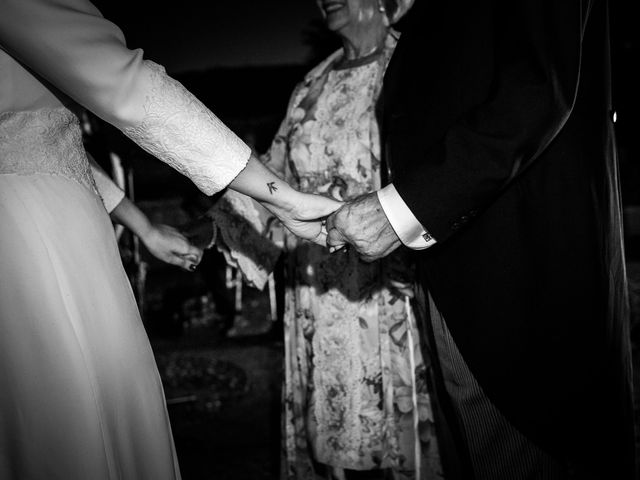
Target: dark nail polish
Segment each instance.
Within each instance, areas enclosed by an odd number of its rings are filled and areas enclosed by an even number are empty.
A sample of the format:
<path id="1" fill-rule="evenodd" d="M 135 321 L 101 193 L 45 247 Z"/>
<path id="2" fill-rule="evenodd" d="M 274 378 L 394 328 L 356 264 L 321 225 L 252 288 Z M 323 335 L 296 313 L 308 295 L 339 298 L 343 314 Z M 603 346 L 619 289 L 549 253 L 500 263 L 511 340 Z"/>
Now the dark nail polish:
<path id="1" fill-rule="evenodd" d="M 191 271 L 195 271 L 197 267 L 195 264 L 191 264 L 189 267 L 189 268 Z"/>

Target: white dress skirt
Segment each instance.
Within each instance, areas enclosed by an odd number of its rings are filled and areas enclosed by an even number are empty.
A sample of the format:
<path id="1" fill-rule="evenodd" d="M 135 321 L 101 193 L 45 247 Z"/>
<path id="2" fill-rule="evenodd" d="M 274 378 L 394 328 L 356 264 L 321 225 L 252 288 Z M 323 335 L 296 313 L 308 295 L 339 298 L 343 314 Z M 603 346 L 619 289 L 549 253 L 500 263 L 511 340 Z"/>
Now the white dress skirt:
<path id="1" fill-rule="evenodd" d="M 201 191 L 210 195 L 226 187 L 246 165 L 251 150 L 211 112 L 158 65 L 145 59 L 141 50 L 128 50 L 123 34 L 87 0 L 2 0 L 0 19 L 0 480 L 174 480 L 180 477 L 160 378 L 118 251 L 109 217 L 97 192 L 83 146 L 76 110 L 80 105 L 115 126 L 138 145 L 191 179 Z"/>
<path id="2" fill-rule="evenodd" d="M 151 349 L 127 278 L 122 266 L 111 223 L 99 197 L 85 186 L 65 176 L 46 174 L 0 174 L 0 479 L 167 479 L 180 478 L 162 387 Z"/>

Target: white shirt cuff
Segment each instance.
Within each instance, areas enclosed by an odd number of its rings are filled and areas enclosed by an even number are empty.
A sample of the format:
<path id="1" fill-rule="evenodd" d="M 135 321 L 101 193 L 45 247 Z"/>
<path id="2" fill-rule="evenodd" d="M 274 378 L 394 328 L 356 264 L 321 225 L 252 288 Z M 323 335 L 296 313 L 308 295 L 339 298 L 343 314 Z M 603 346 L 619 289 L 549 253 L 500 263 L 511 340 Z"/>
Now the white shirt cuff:
<path id="1" fill-rule="evenodd" d="M 436 240 L 431 236 L 414 215 L 396 190 L 393 184 L 389 184 L 377 192 L 378 198 L 385 214 L 395 232 L 398 236 L 403 244 L 411 249 L 418 250 L 426 249 L 436 243 Z"/>

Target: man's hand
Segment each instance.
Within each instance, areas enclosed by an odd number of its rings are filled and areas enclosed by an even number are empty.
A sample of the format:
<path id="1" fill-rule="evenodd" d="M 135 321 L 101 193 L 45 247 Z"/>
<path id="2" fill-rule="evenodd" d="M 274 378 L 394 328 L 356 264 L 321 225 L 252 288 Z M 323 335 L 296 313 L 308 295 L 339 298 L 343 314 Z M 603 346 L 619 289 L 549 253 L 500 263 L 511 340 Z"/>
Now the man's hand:
<path id="1" fill-rule="evenodd" d="M 364 261 L 371 262 L 386 256 L 400 246 L 401 242 L 388 220 L 380 204 L 376 192 L 362 196 L 347 203 L 329 217 L 326 225 L 328 233 L 327 245 L 338 249 L 346 244 L 352 245 Z"/>

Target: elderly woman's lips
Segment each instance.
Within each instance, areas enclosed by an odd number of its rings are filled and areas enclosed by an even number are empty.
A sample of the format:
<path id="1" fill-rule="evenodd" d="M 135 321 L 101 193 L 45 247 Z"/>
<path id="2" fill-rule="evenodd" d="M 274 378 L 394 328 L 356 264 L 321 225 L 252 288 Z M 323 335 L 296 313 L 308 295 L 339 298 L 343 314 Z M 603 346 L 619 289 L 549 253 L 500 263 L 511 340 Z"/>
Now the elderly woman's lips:
<path id="1" fill-rule="evenodd" d="M 323 10 L 327 13 L 330 13 L 337 10 L 341 9 L 344 5 L 342 2 L 324 2 L 322 6 Z"/>

